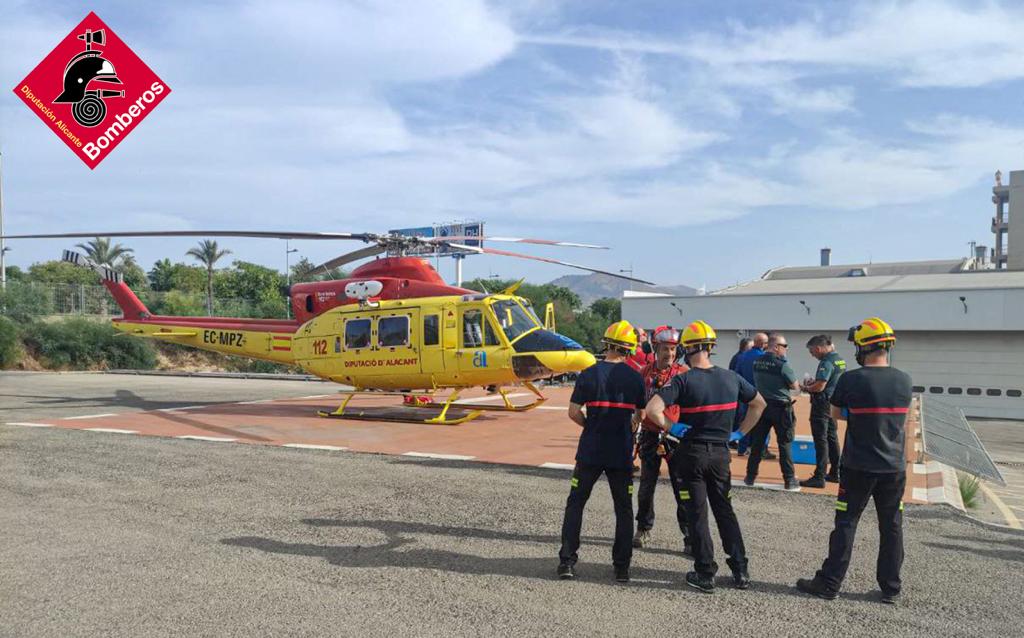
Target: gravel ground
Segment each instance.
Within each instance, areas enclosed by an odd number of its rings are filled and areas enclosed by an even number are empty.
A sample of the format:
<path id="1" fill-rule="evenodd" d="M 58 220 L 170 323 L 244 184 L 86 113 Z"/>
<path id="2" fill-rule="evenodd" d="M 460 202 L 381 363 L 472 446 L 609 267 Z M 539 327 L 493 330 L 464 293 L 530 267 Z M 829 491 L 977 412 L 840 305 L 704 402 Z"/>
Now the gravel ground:
<path id="1" fill-rule="evenodd" d="M 896 609 L 877 602 L 873 575 L 877 534 L 874 513 L 865 514 L 847 585 L 840 600 L 827 602 L 805 597 L 791 588 L 797 577 L 811 575 L 822 559 L 832 515 L 832 501 L 808 495 L 737 489 L 734 498 L 751 556 L 752 590 L 740 592 L 723 585 L 711 596 L 681 585 L 688 563 L 678 554 L 668 484 L 659 485 L 654 547 L 636 552 L 632 584 L 614 584 L 610 567 L 611 501 L 600 484 L 588 508 L 577 582 L 555 581 L 557 538 L 569 478 L 565 472 L 394 457 L 136 437 L 78 431 L 0 426 L 0 634 L 7 636 L 354 635 L 366 636 L 575 635 L 651 635 L 916 636 L 1019 635 L 1024 575 L 1024 536 L 975 523 L 944 508 L 906 506 L 905 600 Z"/>

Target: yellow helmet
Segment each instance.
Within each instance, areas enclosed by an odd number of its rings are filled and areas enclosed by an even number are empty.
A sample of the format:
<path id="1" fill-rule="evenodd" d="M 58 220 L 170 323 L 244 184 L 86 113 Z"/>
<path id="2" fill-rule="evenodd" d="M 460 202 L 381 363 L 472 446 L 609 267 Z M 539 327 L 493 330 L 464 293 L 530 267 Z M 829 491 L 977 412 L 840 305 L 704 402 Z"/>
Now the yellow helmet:
<path id="1" fill-rule="evenodd" d="M 717 341 L 717 336 L 715 330 L 708 324 L 701 320 L 696 320 L 688 325 L 681 334 L 680 341 L 681 345 L 688 350 L 692 348 L 708 346 L 707 350 L 715 345 Z"/>
<path id="2" fill-rule="evenodd" d="M 631 355 L 635 352 L 638 343 L 637 332 L 628 321 L 622 320 L 610 325 L 606 330 L 602 339 L 603 343 L 622 349 L 628 350 Z"/>
<path id="3" fill-rule="evenodd" d="M 849 340 L 859 347 L 869 346 L 879 344 L 890 344 L 896 341 L 895 333 L 890 325 L 879 317 L 871 317 L 863 321 L 858 325 L 851 328 L 849 334 Z"/>

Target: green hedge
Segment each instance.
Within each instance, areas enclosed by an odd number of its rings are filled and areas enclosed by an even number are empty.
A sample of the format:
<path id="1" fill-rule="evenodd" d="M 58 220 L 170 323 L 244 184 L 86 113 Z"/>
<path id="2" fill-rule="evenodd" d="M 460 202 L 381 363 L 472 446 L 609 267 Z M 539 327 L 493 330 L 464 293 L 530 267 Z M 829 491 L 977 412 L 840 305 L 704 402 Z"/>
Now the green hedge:
<path id="1" fill-rule="evenodd" d="M 21 342 L 18 327 L 13 321 L 5 317 L 0 316 L 0 369 L 4 369 L 12 367 L 20 361 L 22 353 L 21 350 Z"/>
<path id="2" fill-rule="evenodd" d="M 98 322 L 80 318 L 71 318 L 51 323 L 36 322 L 26 332 L 25 341 L 47 368 L 82 370 L 97 369 L 153 369 L 156 365 L 156 351 L 153 345 L 141 339 L 119 334 L 108 322 Z"/>

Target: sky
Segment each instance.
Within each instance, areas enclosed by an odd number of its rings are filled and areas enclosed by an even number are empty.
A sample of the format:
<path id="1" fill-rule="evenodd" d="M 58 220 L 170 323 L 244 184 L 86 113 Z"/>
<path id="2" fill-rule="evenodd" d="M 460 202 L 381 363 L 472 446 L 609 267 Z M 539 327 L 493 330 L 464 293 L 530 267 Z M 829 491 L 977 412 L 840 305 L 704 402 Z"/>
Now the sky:
<path id="1" fill-rule="evenodd" d="M 485 221 L 486 233 L 594 243 L 611 250 L 527 247 L 519 251 L 633 273 L 657 283 L 717 288 L 756 278 L 772 266 L 817 264 L 820 247 L 831 246 L 834 263 L 966 257 L 970 239 L 989 246 L 993 172 L 1024 169 L 1024 37 L 1024 3 L 939 0 L 906 2 L 506 0 L 220 2 L 143 3 L 132 1 L 61 2 L 0 0 L 0 134 L 7 233 L 220 229 L 376 232 L 469 218 Z M 12 92 L 12 88 L 92 9 L 171 87 L 172 93 L 92 172 Z M 465 274 L 548 281 L 572 270 L 497 256 L 473 256 L 465 261 Z M 284 269 L 285 241 L 221 239 L 237 258 Z M 164 256 L 181 261 L 195 240 L 125 240 L 145 268 Z M 8 262 L 22 266 L 57 257 L 73 241 L 11 241 Z M 348 242 L 297 242 L 294 256 L 321 261 L 359 247 Z M 455 267 L 445 258 L 440 274 L 452 280 Z"/>

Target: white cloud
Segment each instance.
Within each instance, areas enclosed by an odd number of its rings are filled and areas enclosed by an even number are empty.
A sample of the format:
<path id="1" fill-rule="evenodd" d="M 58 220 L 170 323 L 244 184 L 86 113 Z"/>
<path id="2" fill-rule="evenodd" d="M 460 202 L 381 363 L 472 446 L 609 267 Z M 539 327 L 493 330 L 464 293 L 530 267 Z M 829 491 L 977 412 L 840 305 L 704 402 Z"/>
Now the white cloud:
<path id="1" fill-rule="evenodd" d="M 953 2 L 941 0 L 912 0 L 852 3 L 847 16 L 829 19 L 818 16 L 776 27 L 748 27 L 740 23 L 727 34 L 705 32 L 681 35 L 669 40 L 605 29 L 578 30 L 528 35 L 521 40 L 526 43 L 596 48 L 612 51 L 678 56 L 701 61 L 728 73 L 736 66 L 790 65 L 800 67 L 802 75 L 856 71 L 887 71 L 895 83 L 910 86 L 973 87 L 1024 77 L 1024 41 L 1017 27 L 1024 19 L 1024 7 L 1014 4 Z"/>

